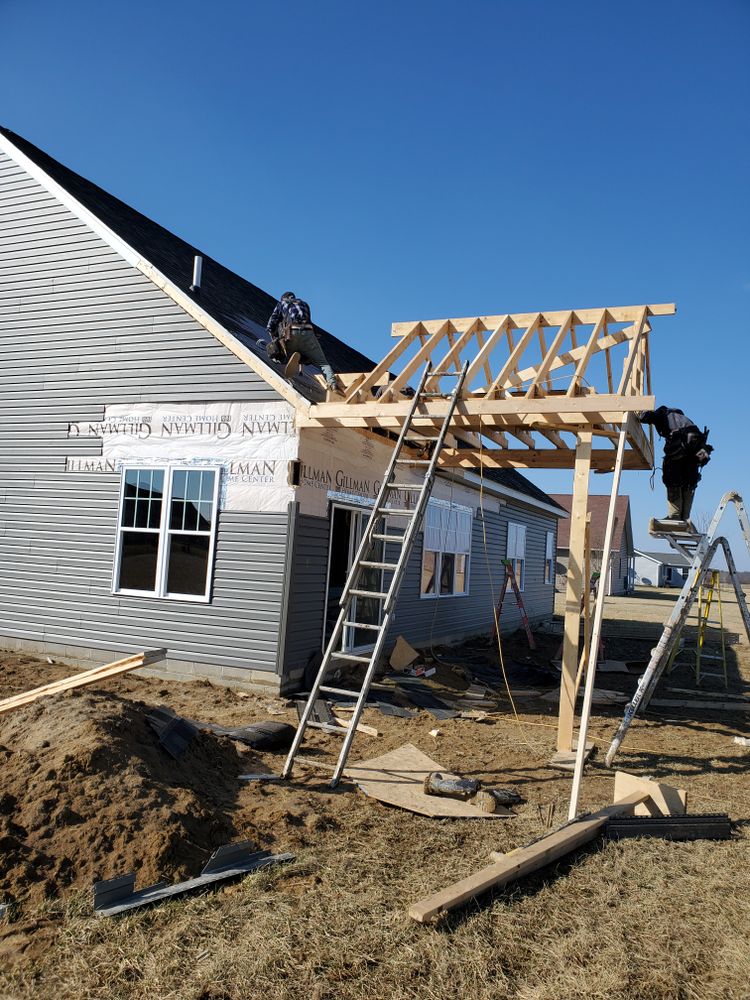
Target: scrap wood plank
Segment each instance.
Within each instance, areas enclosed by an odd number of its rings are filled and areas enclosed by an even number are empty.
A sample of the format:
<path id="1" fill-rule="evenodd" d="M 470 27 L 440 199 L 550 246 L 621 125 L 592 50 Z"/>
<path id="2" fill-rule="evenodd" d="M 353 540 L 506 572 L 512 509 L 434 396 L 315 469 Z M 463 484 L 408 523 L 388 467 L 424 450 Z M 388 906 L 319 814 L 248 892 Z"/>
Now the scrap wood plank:
<path id="1" fill-rule="evenodd" d="M 166 648 L 142 652 L 118 661 L 78 673 L 62 680 L 45 685 L 0 701 L 0 713 L 31 703 L 40 698 L 91 684 L 147 665 L 164 659 L 167 653 Z"/>
<path id="2" fill-rule="evenodd" d="M 684 815 L 687 808 L 687 792 L 657 781 L 622 771 L 616 771 L 615 775 L 614 794 L 615 801 L 639 791 L 646 792 L 648 796 L 647 800 L 636 807 L 633 813 L 635 816 Z"/>
<path id="3" fill-rule="evenodd" d="M 498 857 L 494 863 L 438 892 L 411 905 L 408 912 L 411 917 L 422 924 L 432 922 L 443 914 L 490 890 L 510 883 L 555 861 L 598 836 L 612 816 L 631 813 L 636 806 L 648 798 L 648 791 L 637 791 L 616 803 L 584 818 L 575 821 L 527 846 Z"/>

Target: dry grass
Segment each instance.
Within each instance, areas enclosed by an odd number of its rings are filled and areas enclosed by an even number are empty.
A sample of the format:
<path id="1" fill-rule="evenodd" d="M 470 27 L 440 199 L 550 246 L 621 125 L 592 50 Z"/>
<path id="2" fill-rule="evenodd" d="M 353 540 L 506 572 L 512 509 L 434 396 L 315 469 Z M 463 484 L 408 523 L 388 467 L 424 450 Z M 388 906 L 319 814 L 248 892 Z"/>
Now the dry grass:
<path id="1" fill-rule="evenodd" d="M 21 959 L 13 962 L 14 937 L 0 939 L 0 997 L 15 1000 L 302 1000 L 448 1000 L 455 997 L 502 1000 L 750 1000 L 750 792 L 747 781 L 748 752 L 732 743 L 732 735 L 746 731 L 748 716 L 638 720 L 625 746 L 621 767 L 688 787 L 693 811 L 727 811 L 739 824 L 731 842 L 676 843 L 652 840 L 597 843 L 517 885 L 480 900 L 437 927 L 419 926 L 406 915 L 408 904 L 486 864 L 490 850 L 517 847 L 542 832 L 538 803 L 557 803 L 556 823 L 564 817 L 570 778 L 544 767 L 552 746 L 554 709 L 537 705 L 525 712 L 522 733 L 507 715 L 492 725 L 441 722 L 446 735 L 437 743 L 426 735 L 435 723 L 427 716 L 408 723 L 373 714 L 367 719 L 386 731 L 380 740 L 357 744 L 362 756 L 411 740 L 452 768 L 518 784 L 530 801 L 513 821 L 436 821 L 382 806 L 345 787 L 335 794 L 312 779 L 294 791 L 301 807 L 319 811 L 324 821 L 306 834 L 294 863 L 201 897 L 179 900 L 114 921 L 92 917 L 88 892 L 18 913 L 11 927 Z M 584 784 L 584 806 L 599 806 L 611 800 L 612 774 L 595 761 Z M 620 713 L 603 707 L 592 728 L 598 743 L 606 746 Z M 291 790 L 270 786 L 261 793 L 266 811 L 286 802 Z M 750 675 L 746 646 L 733 660 L 742 687 Z"/>

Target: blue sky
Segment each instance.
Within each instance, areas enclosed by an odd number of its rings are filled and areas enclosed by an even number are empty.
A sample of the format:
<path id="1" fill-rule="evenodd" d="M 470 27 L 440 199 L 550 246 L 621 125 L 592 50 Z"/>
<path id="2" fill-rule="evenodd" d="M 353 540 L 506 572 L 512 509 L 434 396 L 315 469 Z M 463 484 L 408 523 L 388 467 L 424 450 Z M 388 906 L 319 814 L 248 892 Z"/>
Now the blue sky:
<path id="1" fill-rule="evenodd" d="M 388 351 L 391 321 L 599 305 L 677 301 L 678 315 L 658 322 L 651 340 L 656 401 L 682 407 L 698 424 L 709 424 L 715 449 L 694 509 L 711 511 L 725 489 L 736 488 L 750 499 L 748 448 L 750 148 L 750 2 L 743 0 L 632 0 L 617 4 L 578 0 L 350 3 L 166 0 L 107 5 L 93 0 L 0 0 L 0 121 L 274 294 L 291 287 L 310 301 L 317 321 L 375 358 Z M 648 473 L 625 473 L 622 489 L 632 496 L 636 542 L 649 547 L 646 519 L 665 510 L 662 488 L 649 492 Z M 570 490 L 570 474 L 535 473 L 532 478 L 550 492 Z M 607 492 L 608 477 L 595 477 L 592 489 Z"/>

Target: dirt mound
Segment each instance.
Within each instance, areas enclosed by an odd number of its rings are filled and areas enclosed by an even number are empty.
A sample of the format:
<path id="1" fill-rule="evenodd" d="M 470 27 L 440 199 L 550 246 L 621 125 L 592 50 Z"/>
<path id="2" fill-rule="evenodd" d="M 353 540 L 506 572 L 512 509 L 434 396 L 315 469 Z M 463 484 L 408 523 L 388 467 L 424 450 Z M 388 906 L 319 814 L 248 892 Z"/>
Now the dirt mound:
<path id="1" fill-rule="evenodd" d="M 0 716 L 0 900 L 50 897 L 70 886 L 89 886 L 96 880 L 136 870 L 140 886 L 164 877 L 173 881 L 195 875 L 215 848 L 236 838 L 231 817 L 239 786 L 240 760 L 232 740 L 200 731 L 179 760 L 172 760 L 159 745 L 158 738 L 146 720 L 148 706 L 104 692 L 87 690 L 48 698 Z"/>

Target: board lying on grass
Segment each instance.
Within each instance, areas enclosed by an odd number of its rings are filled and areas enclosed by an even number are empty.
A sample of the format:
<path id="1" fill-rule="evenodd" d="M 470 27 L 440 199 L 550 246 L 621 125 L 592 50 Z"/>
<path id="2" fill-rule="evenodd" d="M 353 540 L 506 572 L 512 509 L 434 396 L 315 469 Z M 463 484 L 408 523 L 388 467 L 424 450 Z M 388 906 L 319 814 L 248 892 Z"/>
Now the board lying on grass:
<path id="1" fill-rule="evenodd" d="M 4 699 L 0 703 L 0 713 L 31 703 L 40 698 L 91 684 L 159 661 L 165 658 L 167 649 L 157 649 L 134 654 L 124 659 L 77 673 L 71 676 Z"/>
<path id="2" fill-rule="evenodd" d="M 470 900 L 492 889 L 503 886 L 537 870 L 563 857 L 577 848 L 595 839 L 604 829 L 611 817 L 632 814 L 640 804 L 646 802 L 650 797 L 652 782 L 643 780 L 638 788 L 641 779 L 628 775 L 635 787 L 628 794 L 612 805 L 576 820 L 526 846 L 504 854 L 493 854 L 494 863 L 438 892 L 411 905 L 408 912 L 411 917 L 421 923 L 431 923 L 450 911 L 458 908 Z M 660 785 L 661 790 L 669 786 Z M 680 797 L 680 808 L 684 811 Z"/>

